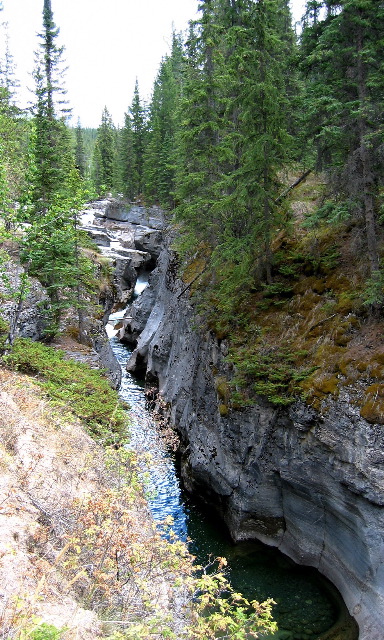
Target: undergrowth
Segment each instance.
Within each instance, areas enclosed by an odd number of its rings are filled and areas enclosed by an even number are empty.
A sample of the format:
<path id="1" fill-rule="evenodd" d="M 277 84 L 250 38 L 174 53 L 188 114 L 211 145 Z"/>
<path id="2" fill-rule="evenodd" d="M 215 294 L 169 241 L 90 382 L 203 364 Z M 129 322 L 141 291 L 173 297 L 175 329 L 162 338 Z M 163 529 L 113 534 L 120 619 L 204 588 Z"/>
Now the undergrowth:
<path id="1" fill-rule="evenodd" d="M 13 369 L 35 376 L 38 383 L 48 396 L 60 406 L 71 411 L 84 422 L 93 436 L 107 444 L 114 442 L 119 444 L 127 438 L 127 416 L 120 402 L 116 391 L 112 389 L 106 377 L 101 371 L 92 369 L 85 364 L 65 359 L 64 351 L 24 338 L 19 338 L 14 341 L 12 351 L 3 358 L 4 362 Z"/>
<path id="2" fill-rule="evenodd" d="M 354 393 L 354 402 L 361 410 L 361 415 L 372 422 L 384 422 L 380 414 L 384 404 L 376 398 L 383 398 L 382 384 L 383 367 L 377 365 L 375 358 L 381 356 L 381 344 L 375 343 L 373 352 L 369 336 L 370 326 L 380 325 L 384 296 L 384 277 L 380 270 L 368 279 L 364 253 L 364 236 L 360 225 L 344 216 L 343 201 L 331 206 L 320 193 L 313 199 L 311 194 L 316 193 L 317 179 L 313 176 L 310 184 L 295 189 L 294 215 L 290 224 L 278 232 L 272 242 L 271 276 L 268 281 L 260 271 L 256 256 L 246 264 L 245 272 L 239 269 L 239 252 L 221 253 L 217 250 L 213 262 L 206 247 L 201 247 L 184 269 L 183 280 L 191 283 L 190 292 L 203 327 L 212 330 L 218 341 L 226 340 L 226 383 L 217 384 L 220 414 L 254 404 L 261 395 L 276 406 L 290 404 L 300 397 L 319 410 L 323 400 L 331 395 L 336 397 L 343 386 L 358 384 L 359 392 Z M 204 263 L 198 278 L 192 278 L 191 264 Z M 375 384 L 381 387 L 373 402 L 371 390 Z M 335 214 L 331 225 L 329 217 L 331 211 Z M 361 331 L 366 332 L 366 337 L 358 337 Z"/>

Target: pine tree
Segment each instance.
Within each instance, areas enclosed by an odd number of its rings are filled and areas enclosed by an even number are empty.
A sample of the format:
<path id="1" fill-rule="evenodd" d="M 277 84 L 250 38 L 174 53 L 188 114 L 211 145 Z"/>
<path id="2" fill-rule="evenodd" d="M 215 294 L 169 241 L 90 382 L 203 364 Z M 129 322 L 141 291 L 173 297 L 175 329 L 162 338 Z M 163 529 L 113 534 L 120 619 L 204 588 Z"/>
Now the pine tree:
<path id="1" fill-rule="evenodd" d="M 220 74 L 215 72 L 217 68 L 215 58 L 220 52 L 220 30 L 215 23 L 214 3 L 210 0 L 206 0 L 200 7 L 202 14 L 200 21 L 191 24 L 187 44 L 187 55 L 183 93 L 180 105 L 180 127 L 177 138 L 178 153 L 176 186 L 177 218 L 185 222 L 191 233 L 192 244 L 201 240 L 215 244 L 217 237 L 211 207 L 214 203 L 214 185 L 220 172 L 217 146 L 220 114 L 219 112 L 217 78 Z"/>
<path id="2" fill-rule="evenodd" d="M 25 183 L 25 176 L 28 162 L 27 151 L 29 124 L 24 113 L 14 104 L 14 93 L 18 85 L 14 72 L 14 68 L 11 55 L 8 46 L 8 38 L 4 61 L 0 63 L 0 155 L 1 191 L 5 199 L 0 196 L 0 210 L 3 210 L 7 228 L 15 218 L 14 203 L 20 199 Z"/>
<path id="3" fill-rule="evenodd" d="M 223 305 L 234 299 L 236 287 L 253 286 L 263 279 L 272 280 L 272 240 L 274 229 L 284 221 L 275 203 L 279 186 L 278 173 L 290 155 L 291 141 L 285 116 L 287 111 L 290 76 L 289 61 L 294 43 L 287 0 L 209 0 L 202 5 L 203 17 L 189 40 L 193 55 L 189 59 L 181 109 L 183 116 L 180 139 L 180 155 L 177 193 L 180 203 L 176 213 L 196 237 L 213 248 L 212 261 L 217 280 L 221 281 Z"/>
<path id="4" fill-rule="evenodd" d="M 81 177 L 84 178 L 86 174 L 87 166 L 85 151 L 83 136 L 80 119 L 78 119 L 77 126 L 75 132 L 76 137 L 75 156 L 75 161 L 76 167 Z"/>
<path id="5" fill-rule="evenodd" d="M 116 179 L 115 171 L 116 167 L 116 133 L 112 118 L 106 106 L 104 107 L 100 127 L 98 128 L 93 157 L 93 180 L 97 193 L 104 194 L 114 190 Z"/>
<path id="6" fill-rule="evenodd" d="M 66 189 L 68 167 L 72 161 L 72 149 L 64 119 L 69 111 L 63 98 L 66 92 L 64 87 L 61 68 L 63 49 L 56 44 L 56 40 L 59 34 L 59 30 L 54 23 L 50 0 L 44 0 L 43 17 L 43 30 L 39 37 L 41 41 L 39 50 L 36 55 L 36 66 L 34 71 L 36 102 L 33 108 L 34 120 L 33 119 L 34 133 L 32 140 L 32 152 L 34 159 L 34 171 L 31 177 L 31 189 L 30 198 L 35 214 L 46 212 L 58 193 L 64 194 Z"/>
<path id="7" fill-rule="evenodd" d="M 136 80 L 132 103 L 129 111 L 131 119 L 132 135 L 132 146 L 133 160 L 132 175 L 131 179 L 133 188 L 134 197 L 140 197 L 143 190 L 143 161 L 145 144 L 146 128 L 146 119 L 145 110 L 142 104 L 139 91 L 139 87 L 137 79 Z"/>
<path id="8" fill-rule="evenodd" d="M 144 155 L 144 192 L 147 200 L 157 200 L 164 206 L 172 207 L 175 187 L 176 157 L 176 137 L 179 126 L 180 115 L 179 106 L 182 89 L 182 78 L 184 59 L 181 38 L 173 33 L 171 54 L 162 61 L 158 75 L 154 84 L 153 95 L 149 110 L 147 143 Z"/>
<path id="9" fill-rule="evenodd" d="M 118 142 L 118 165 L 119 187 L 119 191 L 123 193 L 128 199 L 133 200 L 135 193 L 135 185 L 133 176 L 135 172 L 135 161 L 133 143 L 133 135 L 131 118 L 129 113 L 125 113 L 124 121 L 124 125 L 120 132 Z"/>
<path id="10" fill-rule="evenodd" d="M 34 117 L 31 126 L 29 161 L 30 165 L 28 178 L 29 188 L 25 197 L 25 206 L 19 211 L 22 217 L 28 210 L 30 226 L 26 229 L 22 244 L 21 257 L 27 272 L 39 278 L 49 295 L 51 303 L 52 332 L 57 331 L 63 308 L 76 307 L 80 323 L 82 303 L 78 288 L 88 269 L 79 251 L 77 216 L 83 201 L 83 194 L 79 173 L 75 168 L 72 136 L 65 122 L 65 116 L 68 112 L 61 98 L 65 93 L 60 70 L 63 49 L 55 44 L 59 32 L 54 23 L 50 0 L 44 0 L 43 19 L 43 30 L 40 35 L 41 43 L 34 74 L 36 85 L 36 103 L 33 110 Z"/>
<path id="11" fill-rule="evenodd" d="M 377 244 L 377 212 L 380 187 L 382 183 L 383 162 L 381 150 L 382 142 L 384 103 L 384 65 L 382 55 L 382 35 L 384 31 L 384 3 L 376 0 L 329 0 L 327 1 L 307 4 L 306 20 L 302 38 L 303 68 L 307 81 L 307 110 L 311 117 L 308 128 L 317 147 L 319 165 L 326 169 L 332 177 L 337 192 L 346 198 L 350 214 L 364 223 L 369 270 L 371 274 L 377 273 L 380 267 Z M 318 12 L 322 7 L 326 14 L 321 18 Z"/>

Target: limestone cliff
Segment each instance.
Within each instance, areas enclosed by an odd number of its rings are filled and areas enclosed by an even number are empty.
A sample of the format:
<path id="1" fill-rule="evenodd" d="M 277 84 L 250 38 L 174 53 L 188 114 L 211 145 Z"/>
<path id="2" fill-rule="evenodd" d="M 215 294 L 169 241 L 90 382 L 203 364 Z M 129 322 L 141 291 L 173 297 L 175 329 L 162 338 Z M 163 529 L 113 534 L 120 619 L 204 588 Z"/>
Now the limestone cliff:
<path id="1" fill-rule="evenodd" d="M 350 612 L 359 625 L 360 640 L 381 640 L 384 636 L 384 572 L 383 568 L 384 496 L 384 439 L 382 426 L 365 420 L 350 399 L 347 386 L 338 396 L 329 394 L 316 409 L 300 401 L 286 407 L 277 407 L 262 399 L 252 407 L 229 411 L 223 399 L 228 366 L 226 362 L 227 346 L 210 332 L 202 332 L 183 283 L 177 279 L 174 256 L 166 251 L 160 256 L 158 267 L 152 275 L 148 289 L 143 293 L 138 310 L 131 310 L 133 332 L 139 340 L 127 367 L 133 369 L 146 367 L 148 381 L 157 381 L 161 398 L 167 404 L 170 422 L 180 433 L 182 445 L 182 475 L 187 488 L 196 493 L 220 512 L 235 540 L 256 538 L 277 547 L 297 562 L 317 567 L 340 591 Z"/>

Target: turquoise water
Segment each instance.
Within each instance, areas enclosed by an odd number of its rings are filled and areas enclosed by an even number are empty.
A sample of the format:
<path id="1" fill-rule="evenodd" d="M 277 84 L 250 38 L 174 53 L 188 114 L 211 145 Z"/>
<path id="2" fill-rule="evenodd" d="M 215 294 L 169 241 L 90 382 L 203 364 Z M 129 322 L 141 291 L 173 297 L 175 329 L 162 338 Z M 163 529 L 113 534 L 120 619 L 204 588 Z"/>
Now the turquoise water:
<path id="1" fill-rule="evenodd" d="M 289 640 L 304 640 L 315 639 L 334 624 L 338 616 L 338 609 L 326 588 L 324 579 L 320 578 L 318 572 L 310 568 L 301 567 L 277 550 L 257 542 L 248 542 L 233 544 L 221 522 L 211 518 L 206 514 L 202 516 L 201 510 L 185 497 L 188 531 L 192 541 L 190 549 L 200 563 L 204 564 L 210 555 L 226 557 L 230 568 L 230 580 L 233 587 L 248 599 L 262 601 L 269 597 L 273 598 L 276 603 L 273 609 L 274 618 L 278 624 L 279 632 L 274 638 Z"/>
<path id="2" fill-rule="evenodd" d="M 264 600 L 271 596 L 276 602 L 273 611 L 274 619 L 278 622 L 279 632 L 273 635 L 274 640 L 306 640 L 315 639 L 334 624 L 338 616 L 338 609 L 319 574 L 315 570 L 298 566 L 277 550 L 256 542 L 236 544 L 232 543 L 222 522 L 206 514 L 203 509 L 182 492 L 173 456 L 167 451 L 147 406 L 142 383 L 125 371 L 125 365 L 130 353 L 116 338 L 111 338 L 111 345 L 122 367 L 122 380 L 120 395 L 131 407 L 132 423 L 130 429 L 132 447 L 138 452 L 146 479 L 149 504 L 155 521 L 161 522 L 168 516 L 173 516 L 174 530 L 182 540 L 191 539 L 189 546 L 198 563 L 204 565 L 213 557 L 226 557 L 228 561 L 229 575 L 232 586 L 250 600 Z"/>

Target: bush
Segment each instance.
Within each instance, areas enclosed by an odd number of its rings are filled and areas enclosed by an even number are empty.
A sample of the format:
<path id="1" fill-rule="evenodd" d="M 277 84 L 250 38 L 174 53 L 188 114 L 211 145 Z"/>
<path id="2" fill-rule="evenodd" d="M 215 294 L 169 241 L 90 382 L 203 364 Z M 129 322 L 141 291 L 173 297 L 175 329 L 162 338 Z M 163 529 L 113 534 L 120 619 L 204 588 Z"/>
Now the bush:
<path id="1" fill-rule="evenodd" d="M 30 636 L 31 640 L 60 640 L 63 630 L 58 629 L 52 625 L 43 623 L 31 632 Z"/>

